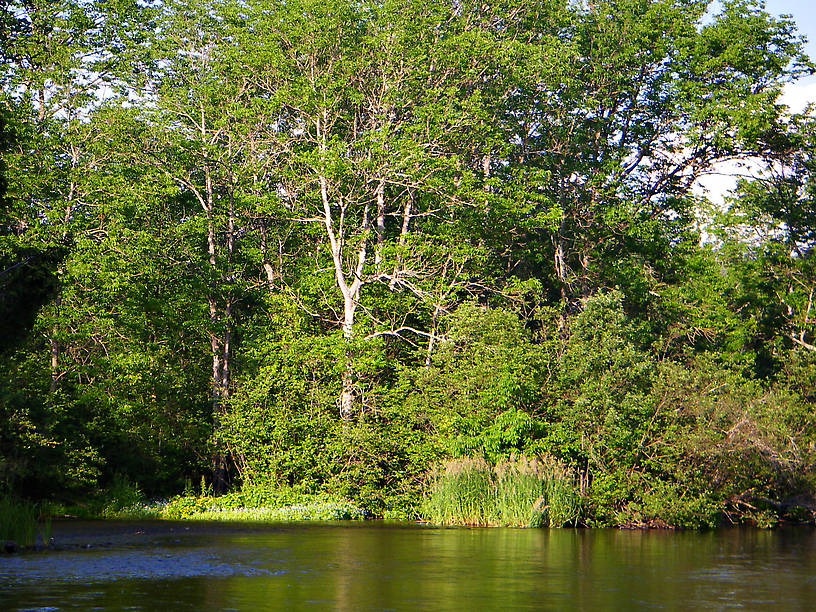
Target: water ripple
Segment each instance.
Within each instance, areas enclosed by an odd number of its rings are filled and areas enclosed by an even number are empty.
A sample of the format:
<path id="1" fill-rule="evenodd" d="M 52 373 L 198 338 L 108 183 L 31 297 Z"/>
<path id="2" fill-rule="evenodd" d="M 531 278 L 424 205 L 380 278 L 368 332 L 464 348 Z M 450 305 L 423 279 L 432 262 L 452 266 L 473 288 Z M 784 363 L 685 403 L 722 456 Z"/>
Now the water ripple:
<path id="1" fill-rule="evenodd" d="M 27 583 L 40 580 L 68 582 L 79 581 L 86 582 L 105 582 L 122 579 L 190 578 L 207 576 L 216 577 L 273 575 L 279 573 L 237 562 L 225 561 L 215 554 L 195 551 L 187 552 L 178 551 L 168 552 L 137 552 L 129 550 L 86 553 L 60 553 L 45 555 L 24 555 L 3 559 L 0 563 L 0 582 L 7 584 L 18 583 Z"/>

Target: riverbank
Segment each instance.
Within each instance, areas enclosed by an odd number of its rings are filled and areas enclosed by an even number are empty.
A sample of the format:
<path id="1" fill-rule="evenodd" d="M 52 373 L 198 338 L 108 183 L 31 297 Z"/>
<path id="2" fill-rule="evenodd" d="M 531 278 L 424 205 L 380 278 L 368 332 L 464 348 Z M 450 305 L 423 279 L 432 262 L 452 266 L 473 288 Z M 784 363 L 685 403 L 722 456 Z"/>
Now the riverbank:
<path id="1" fill-rule="evenodd" d="M 167 501 L 162 501 L 145 504 L 141 503 L 115 510 L 105 510 L 100 518 L 127 520 L 163 520 L 259 522 L 322 521 L 362 520 L 368 516 L 366 510 L 346 500 L 334 501 L 317 500 L 294 504 L 270 506 L 252 506 L 236 505 L 235 501 L 228 496 L 218 497 L 190 497 L 180 496 Z"/>
<path id="2" fill-rule="evenodd" d="M 278 523 L 348 521 L 361 520 L 372 517 L 365 509 L 347 500 L 328 499 L 324 497 L 277 493 L 278 501 L 273 501 L 274 494 L 268 493 L 265 504 L 249 505 L 244 494 L 239 492 L 217 497 L 209 495 L 180 495 L 167 500 L 147 502 L 141 499 L 141 494 L 124 494 L 120 491 L 109 491 L 109 496 L 90 499 L 86 503 L 70 505 L 52 504 L 39 504 L 12 498 L 0 498 L 0 552 L 9 553 L 65 547 L 63 542 L 56 542 L 52 536 L 52 523 L 63 526 L 81 521 L 90 521 L 96 524 L 110 525 L 117 534 L 116 541 L 135 524 L 147 521 L 156 526 L 149 531 L 165 531 L 164 523 L 179 521 L 187 523 Z M 74 547 L 95 546 L 80 537 Z M 256 500 L 265 499 L 255 495 Z"/>
<path id="3" fill-rule="evenodd" d="M 117 520 L 105 519 L 91 520 L 69 519 L 56 519 L 53 523 L 49 550 L 60 551 L 103 549 L 117 547 L 133 548 L 179 544 L 190 538 L 198 539 L 233 534 L 237 535 L 255 532 L 260 527 L 256 524 L 233 522 L 216 522 L 153 520 Z M 267 529 L 275 529 L 270 525 Z"/>

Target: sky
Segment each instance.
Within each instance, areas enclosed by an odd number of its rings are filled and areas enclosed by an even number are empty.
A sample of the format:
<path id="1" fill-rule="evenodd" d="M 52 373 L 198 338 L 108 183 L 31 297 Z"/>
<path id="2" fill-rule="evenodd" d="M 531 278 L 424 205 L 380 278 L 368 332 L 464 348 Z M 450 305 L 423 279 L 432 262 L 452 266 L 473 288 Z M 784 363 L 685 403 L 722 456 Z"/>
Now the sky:
<path id="1" fill-rule="evenodd" d="M 812 0 L 766 0 L 766 11 L 774 15 L 788 14 L 792 15 L 801 32 L 808 36 L 810 40 L 808 46 L 811 56 L 815 55 L 816 49 L 816 11 L 814 6 Z"/>
<path id="2" fill-rule="evenodd" d="M 805 35 L 808 40 L 806 50 L 811 59 L 816 59 L 816 7 L 813 0 L 766 0 L 766 11 L 774 15 L 788 14 L 793 17 L 801 34 Z M 788 86 L 783 99 L 794 111 L 801 111 L 807 102 L 816 102 L 816 76 L 810 76 Z"/>

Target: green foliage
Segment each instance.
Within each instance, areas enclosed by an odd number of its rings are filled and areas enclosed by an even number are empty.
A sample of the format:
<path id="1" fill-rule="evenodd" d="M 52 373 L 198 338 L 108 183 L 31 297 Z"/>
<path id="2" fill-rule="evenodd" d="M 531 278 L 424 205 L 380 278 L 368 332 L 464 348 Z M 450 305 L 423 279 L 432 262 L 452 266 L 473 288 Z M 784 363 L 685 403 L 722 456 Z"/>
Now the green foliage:
<path id="1" fill-rule="evenodd" d="M 541 348 L 531 344 L 516 315 L 504 309 L 486 309 L 467 303 L 460 306 L 449 318 L 447 333 L 435 353 L 430 367 L 413 374 L 415 390 L 409 401 L 430 418 L 436 430 L 440 443 L 446 451 L 456 456 L 468 456 L 475 452 L 486 453 L 488 460 L 495 461 L 515 451 L 526 451 L 541 432 L 541 426 L 529 413 L 540 400 L 545 373 L 544 354 Z"/>
<path id="2" fill-rule="evenodd" d="M 653 409 L 653 399 L 648 392 L 654 365 L 652 357 L 639 349 L 633 339 L 634 334 L 623 310 L 623 296 L 618 292 L 598 295 L 586 301 L 582 312 L 572 319 L 561 351 L 556 380 L 550 392 L 551 401 L 546 418 L 551 424 L 547 429 L 546 445 L 549 450 L 565 460 L 582 466 L 585 479 L 590 472 L 632 462 L 639 442 Z"/>
<path id="3" fill-rule="evenodd" d="M 306 491 L 301 487 L 274 487 L 266 485 L 250 485 L 245 483 L 240 489 L 218 497 L 215 505 L 223 509 L 258 508 L 274 508 L 287 506 L 337 501 L 325 496 L 317 495 Z"/>
<path id="4" fill-rule="evenodd" d="M 106 499 L 105 504 L 100 512 L 100 516 L 104 518 L 120 518 L 124 515 L 130 515 L 139 513 L 146 504 L 142 493 L 137 485 L 133 484 L 124 476 L 118 474 L 115 475 L 111 484 L 103 494 Z"/>

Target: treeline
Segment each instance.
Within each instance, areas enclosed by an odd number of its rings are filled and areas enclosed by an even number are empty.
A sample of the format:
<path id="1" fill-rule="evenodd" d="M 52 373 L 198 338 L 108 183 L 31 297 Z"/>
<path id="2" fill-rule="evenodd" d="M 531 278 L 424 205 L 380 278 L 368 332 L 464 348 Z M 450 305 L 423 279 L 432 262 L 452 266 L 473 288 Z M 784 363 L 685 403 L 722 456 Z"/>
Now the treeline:
<path id="1" fill-rule="evenodd" d="M 812 519 L 816 449 L 814 311 L 814 125 L 809 113 L 793 114 L 778 99 L 784 84 L 813 69 L 791 19 L 770 16 L 759 2 L 687 0 L 517 1 L 214 0 L 146 3 L 129 0 L 6 1 L 2 14 L 2 207 L 0 211 L 0 481 L 7 491 L 28 497 L 76 500 L 124 478 L 151 496 L 170 495 L 204 475 L 217 494 L 240 485 L 345 495 L 378 514 L 415 512 L 427 474 L 445 459 L 474 457 L 495 464 L 515 454 L 555 461 L 581 499 L 586 524 L 712 524 L 720 520 Z M 761 178 L 743 180 L 724 206 L 712 205 L 695 185 L 722 162 L 749 161 Z"/>

